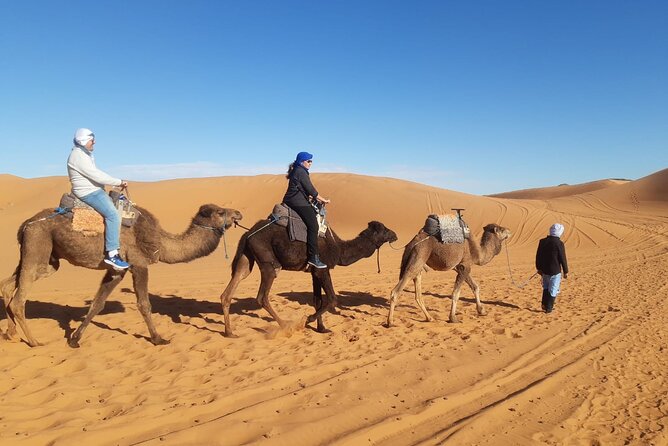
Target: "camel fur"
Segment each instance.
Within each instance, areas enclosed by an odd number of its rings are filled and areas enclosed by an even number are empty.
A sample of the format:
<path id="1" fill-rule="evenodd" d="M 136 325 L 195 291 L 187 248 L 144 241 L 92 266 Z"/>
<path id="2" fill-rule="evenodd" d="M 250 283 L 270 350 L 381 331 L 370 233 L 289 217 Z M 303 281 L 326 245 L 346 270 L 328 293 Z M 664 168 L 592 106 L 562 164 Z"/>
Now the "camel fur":
<path id="1" fill-rule="evenodd" d="M 261 272 L 261 281 L 256 300 L 278 323 L 281 328 L 286 327 L 285 323 L 272 308 L 269 298 L 269 291 L 280 270 L 299 271 L 307 271 L 307 252 L 305 243 L 290 241 L 286 228 L 274 224 L 270 224 L 270 220 L 262 220 L 257 223 L 241 237 L 232 266 L 232 276 L 221 296 L 225 325 L 225 336 L 234 337 L 229 312 L 231 301 L 238 284 L 250 274 L 256 262 Z M 315 313 L 307 318 L 307 324 L 317 320 L 317 332 L 329 332 L 322 320 L 322 315 L 325 311 L 334 309 L 337 301 L 329 270 L 338 265 L 347 266 L 363 258 L 369 257 L 385 243 L 398 240 L 396 234 L 379 222 L 373 220 L 355 239 L 347 241 L 342 240 L 329 228 L 325 237 L 319 237 L 319 257 L 328 267 L 322 269 L 310 268 L 313 287 Z M 327 298 L 322 299 L 323 287 Z"/>
<path id="2" fill-rule="evenodd" d="M 452 298 L 449 322 L 454 323 L 459 322 L 456 316 L 456 308 L 463 282 L 467 283 L 475 295 L 477 311 L 479 315 L 486 315 L 485 311 L 480 300 L 478 284 L 474 281 L 470 274 L 472 264 L 485 265 L 495 256 L 500 253 L 503 241 L 511 236 L 511 232 L 507 229 L 495 224 L 489 224 L 484 227 L 480 245 L 471 237 L 467 238 L 467 243 L 455 244 L 445 244 L 440 242 L 433 236 L 421 231 L 406 245 L 402 258 L 399 283 L 392 289 L 390 296 L 390 307 L 386 326 L 392 326 L 395 307 L 401 292 L 409 280 L 414 280 L 416 302 L 428 322 L 433 320 L 423 301 L 421 291 L 421 281 L 422 273 L 431 269 L 439 271 L 446 271 L 454 269 L 457 273 Z"/>
<path id="3" fill-rule="evenodd" d="M 27 220 L 19 227 L 18 238 L 20 249 L 20 259 L 14 274 L 0 283 L 0 292 L 4 300 L 8 318 L 7 338 L 17 338 L 16 324 L 20 327 L 29 346 L 40 345 L 28 327 L 25 315 L 25 304 L 31 285 L 39 279 L 47 277 L 57 271 L 62 258 L 74 265 L 91 269 L 106 270 L 104 277 L 84 320 L 67 342 L 72 347 L 78 347 L 82 334 L 95 315 L 103 309 L 106 299 L 123 278 L 128 270 L 118 271 L 104 264 L 104 234 L 89 237 L 72 229 L 72 221 L 63 215 L 54 215 L 52 210 L 46 209 Z M 243 217 L 238 210 L 226 209 L 213 204 L 206 204 L 201 206 L 187 229 L 181 234 L 175 235 L 168 233 L 161 228 L 157 218 L 145 209 L 137 208 L 141 214 L 133 227 L 121 227 L 121 254 L 131 265 L 131 272 L 139 310 L 147 325 L 152 343 L 157 345 L 169 343 L 157 333 L 151 317 L 151 306 L 148 295 L 148 265 L 159 262 L 172 263 L 186 262 L 208 255 L 216 249 L 223 232 Z"/>

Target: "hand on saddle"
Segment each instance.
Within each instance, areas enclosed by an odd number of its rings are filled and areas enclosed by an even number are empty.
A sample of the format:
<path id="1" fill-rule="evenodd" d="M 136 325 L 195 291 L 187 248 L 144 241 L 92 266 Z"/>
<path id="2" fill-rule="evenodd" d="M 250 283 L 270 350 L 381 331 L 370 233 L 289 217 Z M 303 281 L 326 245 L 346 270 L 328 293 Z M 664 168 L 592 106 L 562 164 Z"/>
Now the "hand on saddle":
<path id="1" fill-rule="evenodd" d="M 123 190 L 127 189 L 128 186 L 128 182 L 126 180 L 122 180 L 122 181 L 119 187 L 120 187 L 121 190 Z"/>
<path id="2" fill-rule="evenodd" d="M 325 198 L 320 196 L 317 196 L 316 199 L 318 201 L 325 204 L 330 203 L 331 200 Z"/>

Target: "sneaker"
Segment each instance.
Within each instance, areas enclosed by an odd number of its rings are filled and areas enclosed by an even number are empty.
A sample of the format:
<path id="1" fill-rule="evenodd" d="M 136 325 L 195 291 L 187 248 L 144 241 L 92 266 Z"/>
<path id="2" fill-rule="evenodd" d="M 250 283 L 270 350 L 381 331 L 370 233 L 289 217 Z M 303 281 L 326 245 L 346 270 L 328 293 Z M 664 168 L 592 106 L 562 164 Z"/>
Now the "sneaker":
<path id="1" fill-rule="evenodd" d="M 130 264 L 121 259 L 121 257 L 117 254 L 116 256 L 110 257 L 106 256 L 104 260 L 104 262 L 110 265 L 116 269 L 118 270 L 122 270 L 126 269 L 130 267 Z"/>
<path id="2" fill-rule="evenodd" d="M 307 263 L 312 266 L 316 268 L 321 269 L 327 268 L 327 265 L 322 262 L 317 255 L 311 259 L 309 259 Z"/>

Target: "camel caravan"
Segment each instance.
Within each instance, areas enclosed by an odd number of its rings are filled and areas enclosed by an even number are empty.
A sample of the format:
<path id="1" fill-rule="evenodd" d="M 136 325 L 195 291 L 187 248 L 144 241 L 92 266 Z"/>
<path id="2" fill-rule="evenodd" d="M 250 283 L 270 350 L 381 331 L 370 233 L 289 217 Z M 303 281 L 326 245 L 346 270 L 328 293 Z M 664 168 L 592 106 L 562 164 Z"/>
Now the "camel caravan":
<path id="1" fill-rule="evenodd" d="M 65 194 L 58 209 L 44 209 L 20 224 L 17 237 L 20 248 L 20 259 L 13 274 L 0 282 L 0 288 L 7 316 L 6 339 L 19 339 L 17 325 L 21 329 L 26 343 L 32 347 L 40 345 L 27 324 L 25 306 L 31 286 L 38 280 L 57 272 L 63 259 L 76 266 L 104 271 L 104 276 L 84 319 L 67 341 L 70 347 L 77 348 L 84 332 L 93 319 L 103 308 L 108 297 L 130 270 L 138 309 L 146 324 L 153 344 L 160 345 L 170 343 L 158 333 L 152 320 L 148 289 L 148 266 L 160 262 L 172 264 L 186 262 L 212 254 L 231 226 L 241 226 L 242 212 L 212 204 L 203 204 L 183 233 L 171 234 L 162 229 L 157 218 L 146 209 L 134 205 L 127 195 L 127 182 L 108 176 L 95 167 L 92 155 L 94 135 L 89 129 L 78 129 L 68 166 L 73 187 L 72 194 Z M 323 314 L 336 309 L 337 299 L 330 272 L 335 266 L 347 266 L 371 256 L 385 244 L 397 241 L 397 234 L 379 221 L 371 221 L 353 240 L 342 240 L 327 223 L 325 206 L 329 201 L 318 194 L 308 175 L 313 156 L 306 152 L 300 152 L 288 171 L 289 186 L 282 203 L 276 206 L 268 218 L 257 222 L 241 236 L 232 264 L 231 279 L 220 296 L 226 337 L 235 337 L 230 318 L 230 305 L 239 283 L 250 275 L 255 265 L 260 269 L 261 280 L 256 300 L 283 329 L 286 324 L 269 302 L 271 286 L 281 270 L 309 272 L 312 280 L 314 313 L 306 319 L 305 324 L 317 322 L 316 332 L 329 333 L 323 321 Z M 433 321 L 423 302 L 421 292 L 421 274 L 429 269 L 444 271 L 453 269 L 457 272 L 449 321 L 457 323 L 456 308 L 462 283 L 466 282 L 474 292 L 478 313 L 484 315 L 477 283 L 470 277 L 471 265 L 484 265 L 500 252 L 502 242 L 510 236 L 510 230 L 494 224 L 486 225 L 479 245 L 472 237 L 458 210 L 457 215 L 429 216 L 424 226 L 404 248 L 398 282 L 390 294 L 387 327 L 392 326 L 394 312 L 400 293 L 410 279 L 415 283 L 415 298 L 427 321 Z M 119 187 L 121 192 L 113 190 L 107 195 L 103 185 Z"/>
<path id="2" fill-rule="evenodd" d="M 62 258 L 77 266 L 105 271 L 102 281 L 83 321 L 67 340 L 69 347 L 78 348 L 83 333 L 94 317 L 103 309 L 106 299 L 129 271 L 132 276 L 138 309 L 146 323 L 152 344 L 159 345 L 170 342 L 158 333 L 152 321 L 148 289 L 148 266 L 158 262 L 183 263 L 211 254 L 218 246 L 226 231 L 243 219 L 240 211 L 211 204 L 201 206 L 185 231 L 180 234 L 171 234 L 162 229 L 157 218 L 146 209 L 137 206 L 137 217 L 132 227 L 122 227 L 121 236 L 124 257 L 133 265 L 128 270 L 117 270 L 104 263 L 104 234 L 87 232 L 73 225 L 73 215 L 78 211 L 56 213 L 51 208 L 41 211 L 21 224 L 17 237 L 20 247 L 20 260 L 12 276 L 0 282 L 0 287 L 7 314 L 8 326 L 4 336 L 9 339 L 17 338 L 17 324 L 24 334 L 26 343 L 31 347 L 41 345 L 30 331 L 25 315 L 25 305 L 31 285 L 36 281 L 56 273 Z M 330 226 L 319 240 L 320 257 L 327 267 L 315 268 L 307 264 L 306 244 L 302 241 L 292 240 L 287 226 L 281 226 L 271 216 L 256 223 L 242 234 L 232 264 L 232 277 L 220 296 L 224 316 L 225 336 L 235 337 L 230 317 L 230 306 L 236 289 L 240 282 L 249 276 L 256 264 L 260 270 L 261 280 L 256 300 L 282 328 L 285 323 L 273 308 L 269 300 L 271 286 L 281 270 L 309 272 L 312 280 L 314 312 L 305 323 L 317 322 L 316 332 L 328 333 L 322 317 L 325 312 L 334 310 L 338 302 L 330 273 L 335 266 L 346 266 L 373 255 L 383 244 L 397 241 L 396 233 L 380 222 L 372 221 L 353 240 L 342 240 Z M 467 235 L 458 241 L 442 241 L 442 230 L 434 231 L 426 224 L 405 247 L 400 268 L 399 281 L 390 294 L 387 327 L 392 326 L 395 308 L 401 291 L 411 279 L 415 285 L 415 299 L 427 321 L 433 321 L 423 301 L 421 293 L 421 275 L 430 269 L 440 271 L 455 270 L 457 274 L 453 293 L 449 322 L 457 322 L 456 307 L 462 284 L 466 282 L 474 292 L 478 314 L 485 315 L 480 299 L 479 287 L 470 275 L 472 264 L 484 265 L 500 252 L 502 241 L 510 236 L 510 230 L 494 224 L 486 225 L 479 244 Z"/>

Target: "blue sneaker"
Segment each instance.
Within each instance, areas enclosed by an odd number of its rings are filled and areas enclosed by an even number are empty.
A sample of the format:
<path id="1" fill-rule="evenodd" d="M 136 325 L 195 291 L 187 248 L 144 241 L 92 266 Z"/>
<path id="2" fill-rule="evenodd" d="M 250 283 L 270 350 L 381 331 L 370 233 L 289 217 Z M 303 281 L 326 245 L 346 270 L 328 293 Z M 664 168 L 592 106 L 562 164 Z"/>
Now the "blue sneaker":
<path id="1" fill-rule="evenodd" d="M 320 260 L 318 255 L 315 255 L 313 258 L 309 259 L 307 263 L 312 266 L 316 268 L 321 269 L 327 268 L 327 265 Z"/>
<path id="2" fill-rule="evenodd" d="M 122 270 L 126 269 L 130 267 L 130 264 L 121 259 L 121 257 L 117 254 L 116 256 L 110 257 L 106 256 L 104 260 L 104 262 L 110 265 L 116 269 L 118 270 Z"/>

